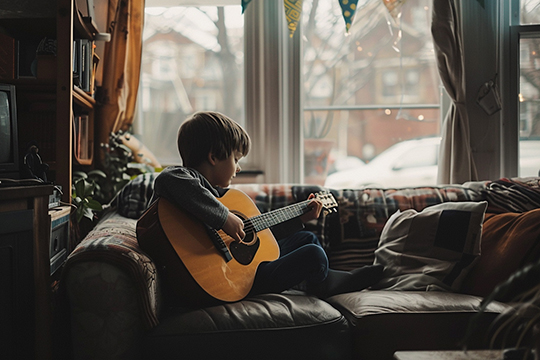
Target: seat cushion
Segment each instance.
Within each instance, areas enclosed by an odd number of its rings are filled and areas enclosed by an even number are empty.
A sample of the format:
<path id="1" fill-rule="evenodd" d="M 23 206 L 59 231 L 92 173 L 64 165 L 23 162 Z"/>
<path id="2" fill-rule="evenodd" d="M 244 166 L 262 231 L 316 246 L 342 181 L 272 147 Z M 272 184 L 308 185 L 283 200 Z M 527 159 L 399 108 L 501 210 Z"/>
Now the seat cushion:
<path id="1" fill-rule="evenodd" d="M 184 358 L 189 359 L 297 359 L 305 358 L 316 359 L 350 359 L 350 339 L 347 321 L 341 313 L 327 303 L 317 298 L 298 294 L 265 294 L 249 298 L 243 301 L 188 311 L 170 311 L 160 319 L 160 324 L 147 335 L 145 347 L 148 351 L 147 356 L 156 359 Z"/>
<path id="2" fill-rule="evenodd" d="M 366 291 L 337 295 L 326 300 L 342 312 L 349 321 L 352 331 L 353 353 L 352 359 L 375 360 L 392 359 L 392 354 L 398 350 L 457 350 L 461 348 L 461 344 L 471 316 L 475 314 L 480 307 L 481 297 L 445 292 L 365 290 Z M 470 342 L 470 348 L 485 347 L 484 336 L 487 331 L 488 325 L 508 306 L 494 301 L 487 309 L 479 324 L 481 330 L 486 328 L 486 332 L 478 331 L 475 338 Z"/>

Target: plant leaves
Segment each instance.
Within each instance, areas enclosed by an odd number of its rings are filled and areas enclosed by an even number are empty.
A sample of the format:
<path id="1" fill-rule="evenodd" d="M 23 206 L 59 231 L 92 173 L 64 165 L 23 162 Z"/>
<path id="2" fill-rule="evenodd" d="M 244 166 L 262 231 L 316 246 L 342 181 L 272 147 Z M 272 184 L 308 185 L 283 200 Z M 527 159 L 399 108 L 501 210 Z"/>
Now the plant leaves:
<path id="1" fill-rule="evenodd" d="M 471 317 L 463 341 L 463 347 L 466 348 L 473 333 L 477 330 L 477 326 L 482 315 L 486 310 L 487 306 L 494 301 L 507 302 L 513 301 L 514 302 L 518 301 L 523 303 L 526 298 L 534 295 L 538 296 L 540 285 L 540 260 L 538 262 L 526 265 L 512 274 L 507 280 L 497 285 L 491 293 L 482 300 L 479 311 Z"/>
<path id="2" fill-rule="evenodd" d="M 85 180 L 84 185 L 84 194 L 87 198 L 87 196 L 92 196 L 94 192 L 95 187 L 95 183 L 93 182 L 89 182 Z"/>
<path id="3" fill-rule="evenodd" d="M 85 205 L 89 208 L 96 211 L 100 211 L 104 209 L 103 208 L 101 204 L 97 201 L 93 199 L 89 199 L 87 204 Z"/>
<path id="4" fill-rule="evenodd" d="M 89 177 L 99 177 L 105 179 L 107 178 L 107 175 L 102 170 L 97 169 L 90 171 L 88 174 Z"/>
<path id="5" fill-rule="evenodd" d="M 85 197 L 85 186 L 86 180 L 82 179 L 79 179 L 75 184 L 75 192 L 76 196 L 83 198 Z"/>
<path id="6" fill-rule="evenodd" d="M 78 207 L 76 213 L 76 217 L 77 223 L 80 223 L 81 219 L 82 219 L 84 214 L 84 210 L 83 207 Z"/>
<path id="7" fill-rule="evenodd" d="M 86 217 L 92 221 L 93 221 L 94 217 L 94 213 L 91 209 L 87 208 L 84 208 L 84 217 Z"/>

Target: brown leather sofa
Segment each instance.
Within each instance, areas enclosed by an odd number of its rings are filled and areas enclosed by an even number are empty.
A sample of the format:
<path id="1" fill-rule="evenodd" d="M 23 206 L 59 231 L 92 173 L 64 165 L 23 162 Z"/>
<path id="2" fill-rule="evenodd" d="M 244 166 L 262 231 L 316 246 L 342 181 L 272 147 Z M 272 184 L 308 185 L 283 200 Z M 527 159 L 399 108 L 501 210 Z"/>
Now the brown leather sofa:
<path id="1" fill-rule="evenodd" d="M 69 257 L 64 269 L 61 287 L 65 291 L 70 322 L 72 354 L 74 358 L 95 359 L 329 359 L 391 359 L 394 351 L 413 349 L 461 349 L 464 332 L 472 315 L 478 312 L 482 298 L 495 286 L 487 283 L 502 280 L 520 266 L 539 257 L 539 231 L 521 221 L 525 213 L 536 212 L 536 199 L 521 209 L 503 209 L 497 199 L 501 192 L 491 192 L 489 181 L 462 185 L 411 189 L 364 189 L 332 191 L 339 204 L 339 214 L 320 217 L 318 221 L 308 224 L 307 229 L 317 233 L 329 255 L 331 268 L 348 269 L 372 263 L 381 232 L 388 217 L 398 209 L 412 208 L 420 211 L 427 206 L 447 201 L 474 201 L 487 200 L 490 204 L 486 221 L 502 216 L 508 226 L 491 226 L 485 248 L 488 258 L 477 261 L 459 292 L 429 291 L 367 290 L 339 295 L 323 300 L 293 290 L 278 294 L 265 294 L 237 302 L 202 308 L 183 308 L 168 306 L 162 294 L 159 271 L 149 257 L 139 249 L 135 234 L 136 218 L 146 205 L 148 192 L 141 190 L 141 186 L 151 187 L 152 175 L 146 175 L 135 180 L 123 190 L 114 209 L 106 214 Z M 305 199 L 311 192 L 321 189 L 314 186 L 251 184 L 235 186 L 250 195 L 263 212 Z M 472 349 L 487 347 L 485 336 L 488 326 L 508 305 L 494 301 L 488 308 L 481 320 L 479 329 L 469 344 Z M 515 246 L 508 231 L 510 225 L 523 231 L 530 239 Z M 505 246 L 512 257 L 511 262 L 503 256 L 495 257 L 497 246 Z M 534 196 L 537 189 L 529 184 L 526 188 Z"/>

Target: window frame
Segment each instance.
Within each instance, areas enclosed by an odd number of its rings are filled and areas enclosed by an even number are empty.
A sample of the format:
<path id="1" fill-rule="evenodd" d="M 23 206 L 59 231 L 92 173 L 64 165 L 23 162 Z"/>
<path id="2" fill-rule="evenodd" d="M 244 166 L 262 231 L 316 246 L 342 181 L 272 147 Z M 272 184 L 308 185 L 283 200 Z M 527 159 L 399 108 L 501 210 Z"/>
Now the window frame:
<path id="1" fill-rule="evenodd" d="M 252 1 L 246 9 L 244 25 L 245 111 L 245 119 L 246 129 L 250 135 L 253 146 L 249 156 L 244 162 L 243 169 L 262 171 L 265 183 L 303 183 L 303 147 L 302 120 L 302 105 L 301 86 L 302 82 L 301 63 L 301 27 L 298 27 L 293 38 L 289 37 L 283 6 L 283 0 L 273 1 Z"/>
<path id="2" fill-rule="evenodd" d="M 502 89 L 503 115 L 501 119 L 501 176 L 518 176 L 519 172 L 520 156 L 519 152 L 520 126 L 521 119 L 520 118 L 519 86 L 520 82 L 520 42 L 521 38 L 533 37 L 540 38 L 540 24 L 536 25 L 520 25 L 520 0 L 511 0 L 510 2 L 500 2 L 500 26 L 499 31 L 501 38 L 499 47 L 500 51 L 499 55 L 502 60 L 500 65 L 503 76 L 502 81 Z"/>

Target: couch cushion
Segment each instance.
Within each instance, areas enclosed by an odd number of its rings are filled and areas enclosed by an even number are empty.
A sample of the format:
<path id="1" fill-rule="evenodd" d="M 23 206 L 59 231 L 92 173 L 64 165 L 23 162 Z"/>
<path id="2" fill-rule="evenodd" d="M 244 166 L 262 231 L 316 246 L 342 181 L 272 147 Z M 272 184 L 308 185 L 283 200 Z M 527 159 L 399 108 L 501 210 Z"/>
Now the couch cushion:
<path id="1" fill-rule="evenodd" d="M 538 260 L 540 256 L 540 208 L 526 212 L 519 213 L 487 214 L 483 227 L 481 250 L 481 255 L 463 282 L 461 292 L 482 296 L 488 296 L 496 285 L 507 279 L 512 273 L 527 264 Z"/>
<path id="2" fill-rule="evenodd" d="M 352 358 L 366 360 L 390 360 L 396 350 L 438 350 L 461 349 L 461 343 L 471 317 L 480 309 L 481 297 L 445 292 L 365 290 L 364 291 L 337 295 L 326 300 L 341 311 L 349 321 L 352 333 L 353 353 Z M 479 329 L 486 330 L 499 313 L 503 312 L 508 306 L 494 301 L 487 307 L 486 312 L 479 320 Z M 486 332 L 478 331 L 470 341 L 469 348 L 485 348 L 484 336 Z"/>
<path id="3" fill-rule="evenodd" d="M 480 243 L 484 214 L 487 207 L 487 202 L 472 202 L 446 203 L 430 206 L 419 212 L 413 209 L 398 211 L 390 217 L 382 232 L 378 248 L 375 252 L 375 264 L 385 265 L 384 278 L 373 288 L 399 290 L 459 290 L 462 280 L 475 258 L 480 255 Z"/>
<path id="4" fill-rule="evenodd" d="M 145 346 L 149 358 L 155 359 L 174 358 L 181 354 L 182 358 L 191 359 L 336 359 L 350 359 L 350 341 L 347 322 L 341 313 L 327 303 L 314 297 L 292 294 L 264 294 L 233 303 L 189 311 L 173 311 L 166 314 L 160 319 L 160 324 L 149 333 Z"/>

